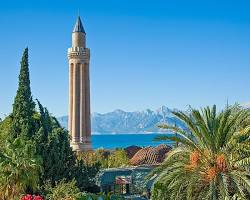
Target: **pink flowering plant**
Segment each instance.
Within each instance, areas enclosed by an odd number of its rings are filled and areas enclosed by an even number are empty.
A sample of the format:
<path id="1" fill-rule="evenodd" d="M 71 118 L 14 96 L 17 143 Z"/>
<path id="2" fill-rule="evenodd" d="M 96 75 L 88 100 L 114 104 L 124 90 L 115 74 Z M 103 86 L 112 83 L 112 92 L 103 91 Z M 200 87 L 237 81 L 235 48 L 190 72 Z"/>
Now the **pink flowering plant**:
<path id="1" fill-rule="evenodd" d="M 42 197 L 38 195 L 33 195 L 27 194 L 20 199 L 22 200 L 44 200 L 43 197 Z"/>

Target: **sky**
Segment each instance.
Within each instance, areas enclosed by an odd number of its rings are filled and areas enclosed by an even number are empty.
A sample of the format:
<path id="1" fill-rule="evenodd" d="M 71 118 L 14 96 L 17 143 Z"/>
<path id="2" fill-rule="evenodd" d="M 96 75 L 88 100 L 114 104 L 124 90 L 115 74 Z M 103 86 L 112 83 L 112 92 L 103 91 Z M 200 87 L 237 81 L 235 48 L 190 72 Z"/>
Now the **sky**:
<path id="1" fill-rule="evenodd" d="M 142 0 L 30 0 L 21 1 L 14 0 L 8 1 L 0 0 L 0 118 L 8 115 L 12 110 L 12 105 L 17 88 L 21 56 L 25 47 L 29 46 L 29 56 L 31 83 L 33 97 L 38 99 L 56 116 L 66 115 L 68 110 L 68 71 L 67 50 L 71 45 L 71 33 L 79 12 L 87 35 L 87 44 L 91 52 L 90 68 L 91 88 L 91 111 L 103 113 L 119 109 L 130 111 L 142 110 L 147 108 L 154 109 L 165 105 L 171 108 L 186 109 L 188 105 L 198 108 L 215 104 L 222 108 L 228 99 L 229 103 L 246 103 L 250 102 L 250 2 L 246 0 L 207 0 L 203 1 L 185 0 L 156 0 L 152 1 Z"/>

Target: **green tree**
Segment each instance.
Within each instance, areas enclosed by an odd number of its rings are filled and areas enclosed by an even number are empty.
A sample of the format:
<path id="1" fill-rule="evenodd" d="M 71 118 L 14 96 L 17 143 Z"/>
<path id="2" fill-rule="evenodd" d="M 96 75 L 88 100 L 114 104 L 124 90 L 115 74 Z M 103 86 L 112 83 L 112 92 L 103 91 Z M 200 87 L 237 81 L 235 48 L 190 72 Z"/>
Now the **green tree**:
<path id="1" fill-rule="evenodd" d="M 38 156 L 36 154 L 34 145 L 30 142 L 25 141 L 19 137 L 11 142 L 7 140 L 5 146 L 2 151 L 1 149 L 0 156 L 0 199 L 6 200 L 10 200 L 14 199 L 24 193 L 27 188 L 35 189 L 37 186 L 39 178 L 39 173 L 42 169 L 41 168 L 41 158 Z"/>
<path id="2" fill-rule="evenodd" d="M 34 122 L 33 117 L 35 110 L 35 104 L 32 99 L 30 84 L 29 74 L 28 53 L 28 49 L 27 47 L 24 51 L 22 58 L 20 71 L 19 78 L 19 83 L 17 93 L 14 101 L 13 108 L 13 113 L 11 114 L 12 120 L 12 125 L 10 133 L 11 134 L 13 138 L 15 138 L 19 135 L 21 135 L 29 138 L 33 136 L 34 132 Z"/>
<path id="3" fill-rule="evenodd" d="M 161 127 L 178 133 L 178 137 L 170 136 L 158 137 L 157 140 L 173 140 L 181 143 L 181 145 L 173 150 L 168 156 L 165 162 L 151 173 L 151 176 L 158 174 L 153 190 L 153 199 L 184 199 L 191 200 L 209 199 L 213 200 L 222 199 L 230 199 L 236 196 L 236 195 L 242 199 L 250 199 L 250 194 L 250 123 L 249 125 L 250 113 L 248 110 L 229 108 L 219 113 L 216 112 L 216 107 L 214 106 L 211 108 L 208 107 L 199 111 L 195 109 L 191 109 L 190 115 L 182 112 L 174 112 L 172 113 L 186 124 L 187 129 L 163 125 Z"/>
<path id="4" fill-rule="evenodd" d="M 108 168 L 119 167 L 124 167 L 129 165 L 129 158 L 128 158 L 126 153 L 125 150 L 121 149 L 116 149 L 108 158 Z"/>
<path id="5" fill-rule="evenodd" d="M 74 170 L 76 166 L 76 157 L 70 146 L 68 132 L 65 130 L 61 128 L 53 128 L 53 129 L 49 136 L 48 140 L 47 149 L 46 154 L 47 152 L 47 160 L 46 169 L 47 169 L 44 174 L 44 179 L 46 180 L 50 180 L 53 182 L 58 181 L 64 178 L 68 180 L 74 178 Z"/>
<path id="6" fill-rule="evenodd" d="M 100 167 L 100 163 L 98 162 L 91 165 L 90 166 L 85 164 L 83 160 L 78 160 L 77 163 L 75 170 L 75 180 L 77 181 L 77 185 L 78 187 L 81 191 L 96 192 L 96 179 L 95 181 L 96 176 L 99 171 Z"/>
<path id="7" fill-rule="evenodd" d="M 45 183 L 45 182 L 49 181 L 53 184 L 63 179 L 70 180 L 74 179 L 74 174 L 76 170 L 76 156 L 71 147 L 70 146 L 69 136 L 67 131 L 61 127 L 56 118 L 52 117 L 49 113 L 47 109 L 43 107 L 39 101 L 38 102 L 40 116 L 39 121 L 39 128 L 37 133 L 35 134 L 34 139 L 38 153 L 42 156 L 44 163 L 43 165 L 44 171 L 41 177 L 41 182 Z"/>

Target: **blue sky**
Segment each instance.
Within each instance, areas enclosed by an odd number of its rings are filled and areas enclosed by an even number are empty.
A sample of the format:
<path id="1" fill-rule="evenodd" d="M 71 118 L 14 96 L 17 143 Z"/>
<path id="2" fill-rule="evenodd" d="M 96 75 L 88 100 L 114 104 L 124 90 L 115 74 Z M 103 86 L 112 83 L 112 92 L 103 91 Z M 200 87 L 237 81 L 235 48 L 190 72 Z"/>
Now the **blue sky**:
<path id="1" fill-rule="evenodd" d="M 155 109 L 163 105 L 173 108 L 186 109 L 188 104 L 197 107 L 215 104 L 222 108 L 228 98 L 230 103 L 238 102 L 243 103 L 250 102 L 250 13 L 250 1 L 211 0 L 207 1 L 156 0 L 152 1 L 142 0 L 51 0 L 13 1 L 0 1 L 0 117 L 11 112 L 11 107 L 17 87 L 17 78 L 19 71 L 19 65 L 23 49 L 28 46 L 30 50 L 30 67 L 32 90 L 34 98 L 38 98 L 54 115 L 59 116 L 67 114 L 68 98 L 68 67 L 66 53 L 71 44 L 71 32 L 79 10 L 87 35 L 87 45 L 91 50 L 91 104 L 93 112 L 107 112 L 118 108 L 130 111 L 148 108 Z"/>

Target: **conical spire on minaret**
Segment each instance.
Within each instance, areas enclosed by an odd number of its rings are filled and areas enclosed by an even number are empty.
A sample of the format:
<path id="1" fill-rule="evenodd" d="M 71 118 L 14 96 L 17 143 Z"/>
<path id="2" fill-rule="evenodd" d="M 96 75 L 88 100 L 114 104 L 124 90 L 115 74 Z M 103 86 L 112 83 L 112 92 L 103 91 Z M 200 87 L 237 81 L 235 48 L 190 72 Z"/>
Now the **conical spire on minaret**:
<path id="1" fill-rule="evenodd" d="M 85 30 L 84 29 L 79 15 L 76 22 L 76 23 L 74 27 L 73 32 L 81 32 L 85 34 Z"/>
<path id="2" fill-rule="evenodd" d="M 85 49 L 86 41 L 86 34 L 81 21 L 80 16 L 78 16 L 77 20 L 72 33 L 72 47 L 84 47 Z"/>

